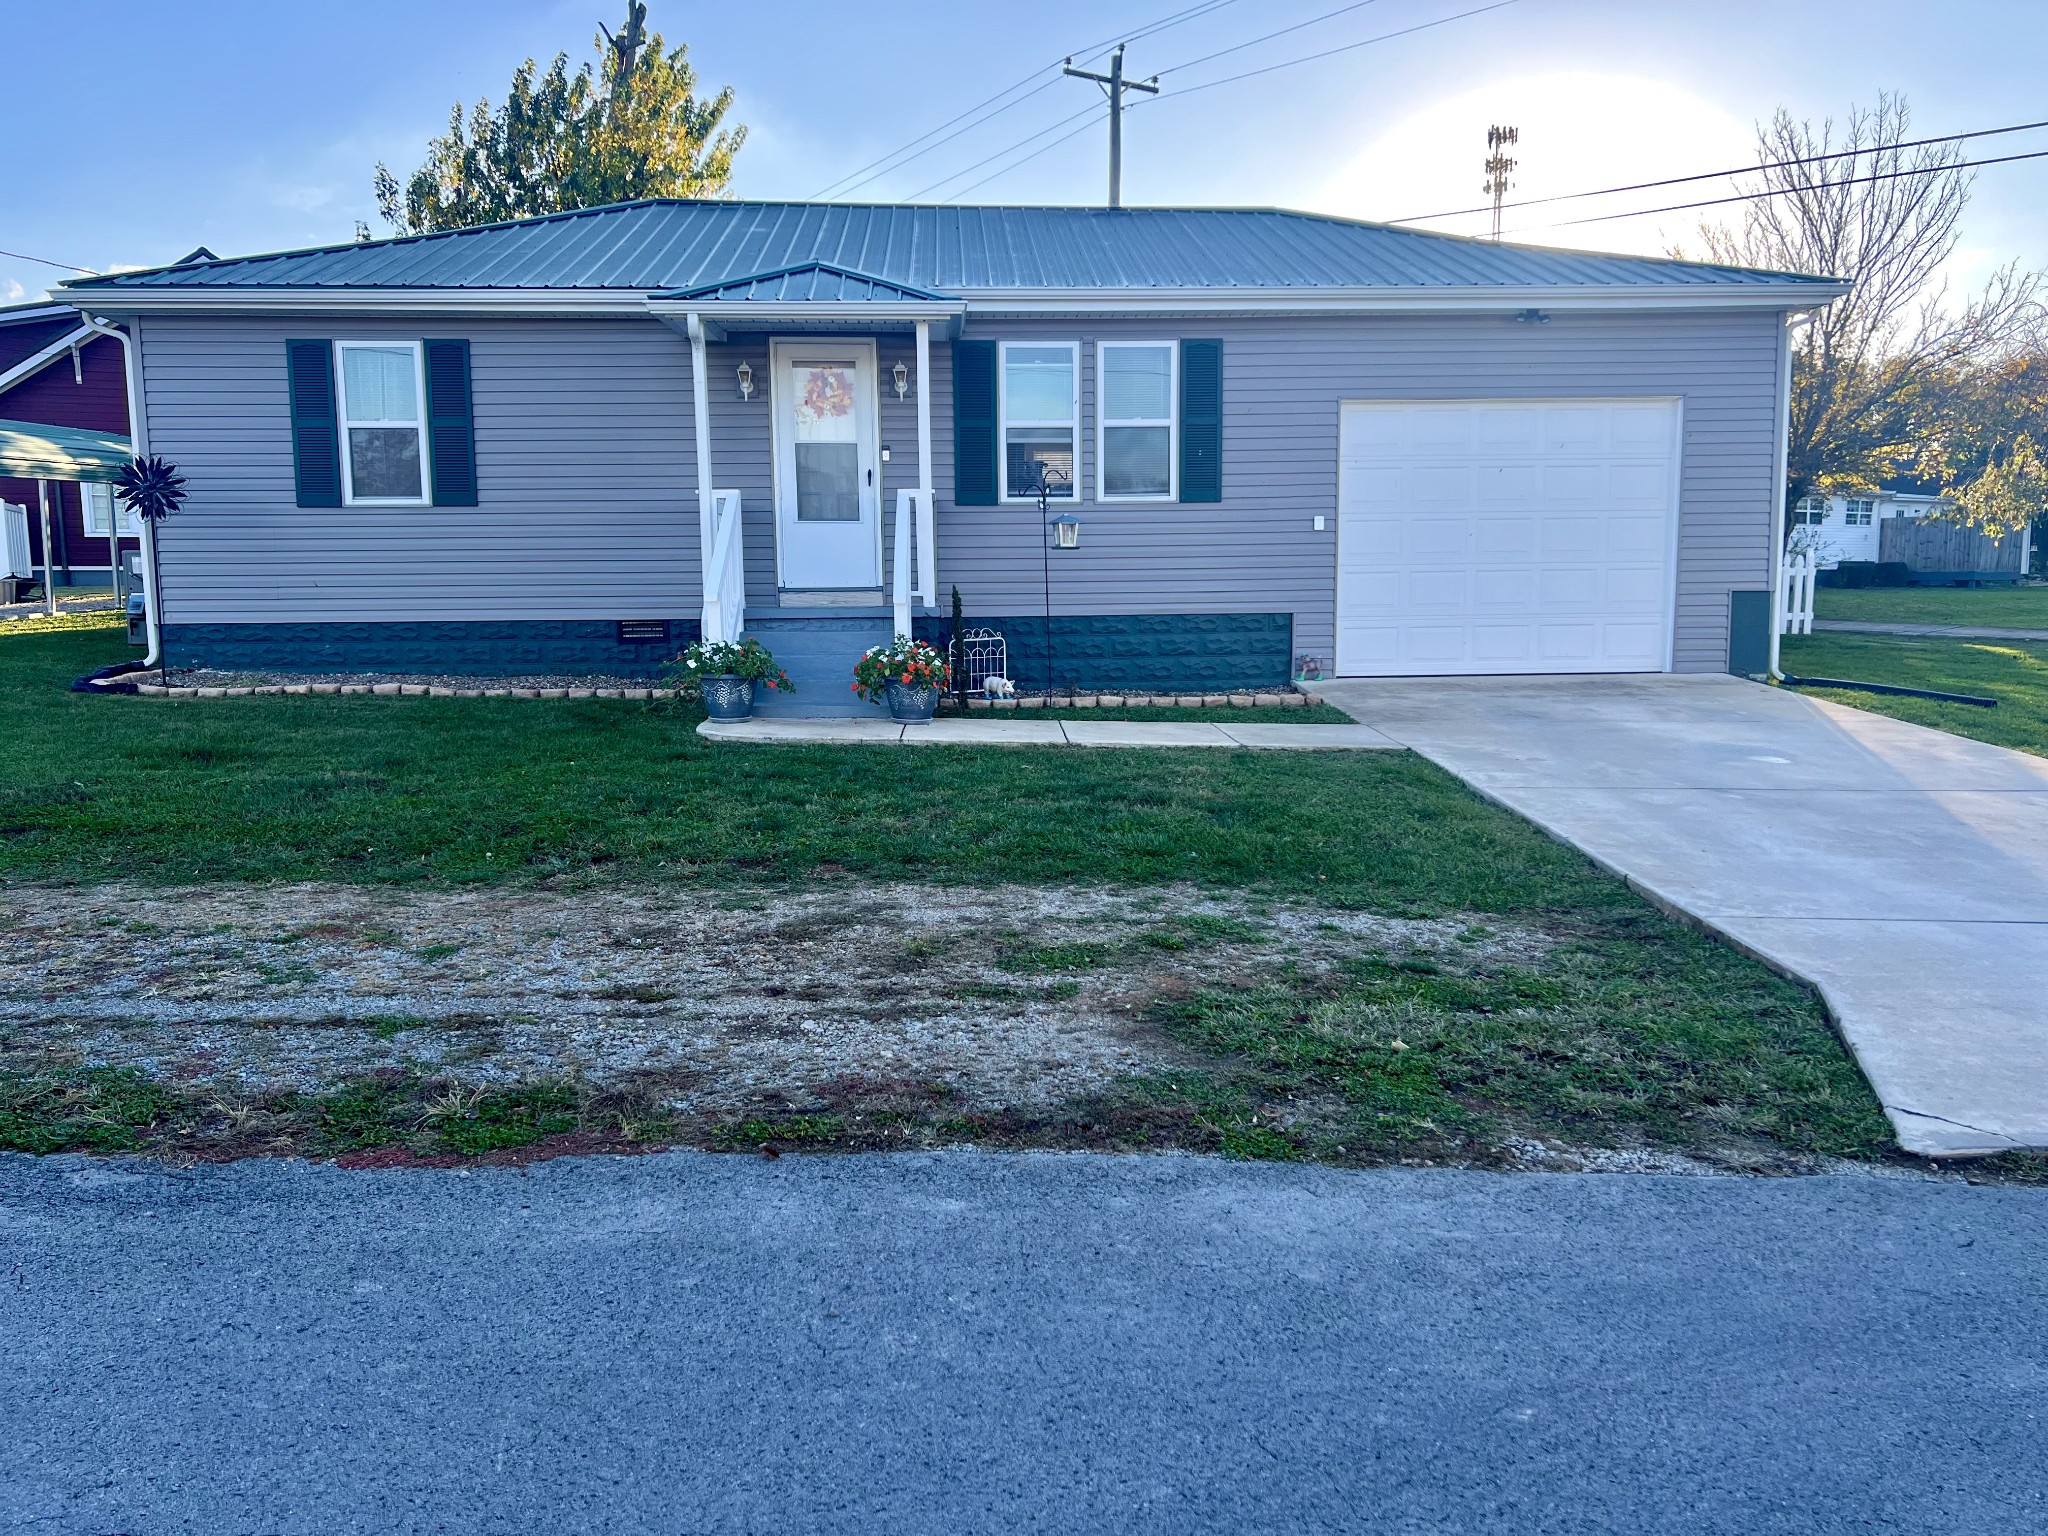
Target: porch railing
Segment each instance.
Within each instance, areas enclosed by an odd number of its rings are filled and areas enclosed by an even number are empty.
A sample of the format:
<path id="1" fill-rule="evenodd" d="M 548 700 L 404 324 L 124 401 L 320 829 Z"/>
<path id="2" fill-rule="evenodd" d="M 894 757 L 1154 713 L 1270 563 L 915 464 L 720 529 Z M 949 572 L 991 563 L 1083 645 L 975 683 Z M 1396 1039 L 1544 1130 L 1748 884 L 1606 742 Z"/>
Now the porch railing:
<path id="1" fill-rule="evenodd" d="M 935 509 L 934 495 L 929 489 L 899 490 L 896 506 L 894 537 L 893 592 L 895 633 L 909 635 L 912 627 L 913 600 L 930 608 L 936 604 Z"/>
<path id="2" fill-rule="evenodd" d="M 1784 589 L 1781 595 L 1781 634 L 1806 635 L 1812 633 L 1817 565 L 1814 553 L 1809 550 L 1799 550 L 1786 555 L 1783 566 Z"/>
<path id="3" fill-rule="evenodd" d="M 705 642 L 736 643 L 745 624 L 745 559 L 741 494 L 738 490 L 714 490 L 713 495 L 713 535 L 711 556 L 704 572 L 703 588 L 702 633 Z"/>

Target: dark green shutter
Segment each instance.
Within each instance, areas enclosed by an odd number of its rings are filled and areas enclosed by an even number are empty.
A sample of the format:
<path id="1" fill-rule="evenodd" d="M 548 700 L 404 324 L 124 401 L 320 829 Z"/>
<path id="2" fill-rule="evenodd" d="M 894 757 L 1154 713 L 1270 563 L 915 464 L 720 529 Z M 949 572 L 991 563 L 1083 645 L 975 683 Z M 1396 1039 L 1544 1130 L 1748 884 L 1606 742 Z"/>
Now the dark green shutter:
<path id="1" fill-rule="evenodd" d="M 1211 339 L 1181 341 L 1180 440 L 1179 501 L 1189 503 L 1222 501 L 1221 439 L 1222 433 L 1222 340 Z"/>
<path id="2" fill-rule="evenodd" d="M 429 340 L 424 343 L 433 504 L 440 506 L 474 506 L 478 505 L 469 341 L 463 340 Z"/>
<path id="3" fill-rule="evenodd" d="M 994 341 L 954 341 L 953 346 L 954 451 L 954 502 L 958 505 L 993 505 L 998 502 L 999 433 L 998 428 L 997 345 Z"/>
<path id="4" fill-rule="evenodd" d="M 336 508 L 342 505 L 333 348 L 328 340 L 290 340 L 286 342 L 297 506 Z"/>

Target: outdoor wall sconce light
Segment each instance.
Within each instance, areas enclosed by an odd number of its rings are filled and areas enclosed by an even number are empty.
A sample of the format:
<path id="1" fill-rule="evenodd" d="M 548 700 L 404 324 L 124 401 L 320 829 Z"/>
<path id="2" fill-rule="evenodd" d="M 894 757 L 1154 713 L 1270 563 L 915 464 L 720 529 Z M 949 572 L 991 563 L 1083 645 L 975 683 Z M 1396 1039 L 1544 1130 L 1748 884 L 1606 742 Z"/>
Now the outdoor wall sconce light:
<path id="1" fill-rule="evenodd" d="M 754 388 L 753 371 L 749 363 L 742 361 L 736 370 L 739 397 L 744 401 L 750 401 Z"/>
<path id="2" fill-rule="evenodd" d="M 907 398 L 908 384 L 908 369 L 904 362 L 898 361 L 892 370 L 895 390 L 900 400 Z"/>
<path id="3" fill-rule="evenodd" d="M 1078 539 L 1081 525 L 1078 519 L 1068 513 L 1052 520 L 1051 526 L 1054 533 L 1056 547 L 1063 549 L 1073 549 L 1078 547 Z"/>

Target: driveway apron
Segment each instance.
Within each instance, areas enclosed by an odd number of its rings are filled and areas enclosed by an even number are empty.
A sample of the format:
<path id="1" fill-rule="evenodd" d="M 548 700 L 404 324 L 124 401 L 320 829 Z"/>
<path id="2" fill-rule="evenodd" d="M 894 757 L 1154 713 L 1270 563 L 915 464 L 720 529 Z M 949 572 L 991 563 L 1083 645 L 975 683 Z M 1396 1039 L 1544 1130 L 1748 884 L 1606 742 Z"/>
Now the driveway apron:
<path id="1" fill-rule="evenodd" d="M 1379 679 L 1318 685 L 1326 698 L 1617 873 L 1647 895 L 1818 988 L 1909 1151 L 1937 1157 L 2048 1147 L 2048 760 L 1727 676 Z"/>

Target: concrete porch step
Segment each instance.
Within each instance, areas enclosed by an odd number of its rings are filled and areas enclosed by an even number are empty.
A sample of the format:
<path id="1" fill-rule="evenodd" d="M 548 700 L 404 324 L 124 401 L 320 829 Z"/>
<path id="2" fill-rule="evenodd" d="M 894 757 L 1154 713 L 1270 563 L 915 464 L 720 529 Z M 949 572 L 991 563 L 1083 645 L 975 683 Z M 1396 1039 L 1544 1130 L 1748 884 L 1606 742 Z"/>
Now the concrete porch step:
<path id="1" fill-rule="evenodd" d="M 861 654 L 873 646 L 887 644 L 892 634 L 889 616 L 815 610 L 799 615 L 765 610 L 750 616 L 744 632 L 769 649 L 792 682 L 791 691 L 756 689 L 755 714 L 764 718 L 887 718 L 883 706 L 865 704 L 852 691 L 852 668 Z"/>

